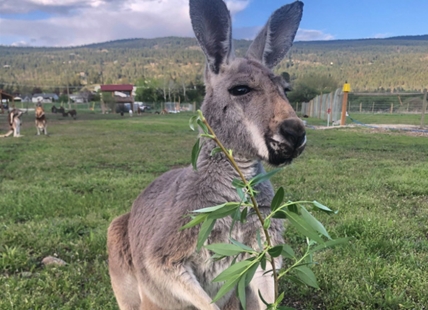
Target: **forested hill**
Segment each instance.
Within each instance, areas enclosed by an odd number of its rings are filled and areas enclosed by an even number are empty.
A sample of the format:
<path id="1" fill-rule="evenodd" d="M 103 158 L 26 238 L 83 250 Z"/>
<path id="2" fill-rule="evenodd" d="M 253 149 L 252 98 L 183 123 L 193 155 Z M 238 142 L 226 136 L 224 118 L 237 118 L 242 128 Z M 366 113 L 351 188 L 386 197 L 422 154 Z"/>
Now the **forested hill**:
<path id="1" fill-rule="evenodd" d="M 14 93 L 30 92 L 35 87 L 39 87 L 46 91 L 62 90 L 67 83 L 77 88 L 102 83 L 135 83 L 143 78 L 165 84 L 189 85 L 201 82 L 204 63 L 204 57 L 194 38 L 167 37 L 154 39 L 127 39 L 70 48 L 41 48 L 0 46 L 0 87 Z M 428 35 L 422 36 L 407 36 L 382 39 L 341 40 L 327 41 L 296 42 L 285 60 L 276 68 L 277 72 L 288 71 L 293 80 L 315 73 L 330 75 L 340 82 L 349 81 L 354 91 L 377 91 L 381 90 L 418 91 L 428 86 Z M 243 55 L 251 42 L 237 39 L 234 43 L 238 55 Z"/>

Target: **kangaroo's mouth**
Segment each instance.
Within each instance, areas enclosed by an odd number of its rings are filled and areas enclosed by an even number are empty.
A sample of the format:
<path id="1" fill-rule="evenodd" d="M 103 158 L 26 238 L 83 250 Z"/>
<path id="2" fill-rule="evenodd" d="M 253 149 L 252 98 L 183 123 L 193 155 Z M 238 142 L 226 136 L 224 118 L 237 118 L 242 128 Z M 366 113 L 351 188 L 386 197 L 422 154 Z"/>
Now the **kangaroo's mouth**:
<path id="1" fill-rule="evenodd" d="M 307 140 L 305 136 L 302 142 L 297 146 L 291 144 L 286 140 L 281 142 L 271 138 L 267 139 L 266 142 L 269 154 L 268 162 L 273 165 L 277 166 L 284 165 L 291 163 L 293 159 L 297 157 L 302 153 L 305 148 Z"/>
<path id="2" fill-rule="evenodd" d="M 305 129 L 302 123 L 298 120 L 285 120 L 278 128 L 278 133 L 271 135 L 265 135 L 265 140 L 269 155 L 268 162 L 273 165 L 277 166 L 284 165 L 291 163 L 293 159 L 299 156 L 305 148 L 307 140 Z"/>

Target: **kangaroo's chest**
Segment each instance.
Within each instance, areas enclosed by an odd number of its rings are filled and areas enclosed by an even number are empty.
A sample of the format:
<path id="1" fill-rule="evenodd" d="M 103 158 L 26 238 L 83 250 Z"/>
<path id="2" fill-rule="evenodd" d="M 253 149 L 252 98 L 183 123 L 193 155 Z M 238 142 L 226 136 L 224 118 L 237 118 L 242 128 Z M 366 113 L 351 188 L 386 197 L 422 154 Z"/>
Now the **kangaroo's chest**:
<path id="1" fill-rule="evenodd" d="M 220 288 L 223 284 L 223 282 L 213 282 L 214 279 L 225 270 L 232 265 L 235 256 L 226 257 L 219 260 L 215 260 L 211 258 L 214 253 L 210 252 L 206 248 L 202 248 L 199 252 L 195 252 L 190 259 L 190 263 L 194 273 L 199 282 L 207 293 L 213 298 L 214 298 Z M 251 219 L 246 224 L 234 223 L 232 230 L 230 229 L 232 226 L 232 220 L 228 217 L 217 221 L 208 240 L 208 244 L 221 243 L 231 243 L 230 239 L 232 239 L 258 250 L 256 247 L 258 246 L 256 237 L 259 227 L 257 222 Z M 239 255 L 237 262 L 246 259 L 249 255 Z M 232 292 L 226 295 L 223 300 L 227 300 Z M 218 304 L 222 304 L 221 300 Z"/>

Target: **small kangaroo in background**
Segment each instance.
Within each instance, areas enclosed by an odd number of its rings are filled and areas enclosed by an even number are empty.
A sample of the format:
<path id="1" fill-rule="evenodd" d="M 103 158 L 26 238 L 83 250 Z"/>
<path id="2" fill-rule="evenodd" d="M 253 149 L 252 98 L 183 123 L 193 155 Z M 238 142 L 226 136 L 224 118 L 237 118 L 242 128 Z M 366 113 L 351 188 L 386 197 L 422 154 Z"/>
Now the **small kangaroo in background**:
<path id="1" fill-rule="evenodd" d="M 35 124 L 37 131 L 37 136 L 38 134 L 39 136 L 42 131 L 45 135 L 49 134 L 47 132 L 47 121 L 45 113 L 42 105 L 40 104 L 39 103 L 36 107 L 35 112 Z"/>
<path id="2" fill-rule="evenodd" d="M 108 231 L 109 272 L 113 289 L 120 309 L 174 310 L 195 309 L 228 309 L 240 309 L 236 293 L 232 291 L 213 304 L 212 299 L 221 287 L 221 283 L 212 283 L 213 279 L 230 265 L 232 258 L 213 261 L 207 248 L 195 251 L 199 226 L 180 230 L 190 219 L 186 216 L 194 210 L 221 204 L 230 201 L 240 201 L 239 196 L 231 184 L 238 175 L 223 154 L 210 155 L 215 143 L 211 140 L 205 140 L 197 162 L 197 172 L 188 167 L 169 171 L 152 182 L 136 199 L 130 212 L 113 220 Z M 261 161 L 277 166 L 287 164 L 303 152 L 306 142 L 305 127 L 288 102 L 285 91 L 289 86 L 281 77 L 274 75 L 271 69 L 281 61 L 291 47 L 302 16 L 303 4 L 300 0 L 284 6 L 275 11 L 242 58 L 235 58 L 232 46 L 231 19 L 228 9 L 222 0 L 190 0 L 190 16 L 196 37 L 206 57 L 206 69 L 205 73 L 206 95 L 201 109 L 206 119 L 226 148 L 231 149 L 240 168 L 248 180 L 264 171 Z M 259 290 L 266 301 L 274 302 L 273 278 L 260 268 L 246 289 L 247 309 L 252 310 L 266 309 L 258 295 Z M 257 247 L 256 235 L 261 223 L 253 215 L 246 223 L 236 223 L 231 232 L 231 237 L 249 246 Z M 232 219 L 228 217 L 217 221 L 207 243 L 228 242 Z M 274 194 L 271 182 L 265 181 L 256 187 L 258 203 L 267 213 Z M 283 225 L 282 220 L 273 220 L 269 231 L 275 244 L 283 243 Z M 281 261 L 279 257 L 276 266 L 281 267 Z"/>
<path id="3" fill-rule="evenodd" d="M 9 132 L 3 135 L 0 135 L 0 137 L 7 137 L 13 134 L 13 137 L 21 137 L 20 131 L 22 122 L 21 117 L 24 113 L 24 112 L 18 109 L 14 108 L 9 111 L 8 118 Z"/>

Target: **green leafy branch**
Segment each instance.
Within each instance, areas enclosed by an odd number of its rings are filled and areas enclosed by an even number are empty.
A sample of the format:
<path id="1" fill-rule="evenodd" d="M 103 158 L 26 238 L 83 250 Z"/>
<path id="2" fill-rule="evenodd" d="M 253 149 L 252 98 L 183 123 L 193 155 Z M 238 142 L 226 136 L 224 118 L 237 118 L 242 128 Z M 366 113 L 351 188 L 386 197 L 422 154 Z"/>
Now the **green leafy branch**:
<path id="1" fill-rule="evenodd" d="M 192 218 L 182 229 L 189 228 L 201 224 L 197 242 L 197 250 L 201 249 L 211 232 L 217 219 L 232 216 L 232 222 L 231 231 L 236 221 L 244 223 L 250 214 L 249 209 L 252 209 L 257 216 L 262 228 L 265 239 L 263 245 L 260 234 L 257 230 L 257 244 L 260 249 L 256 250 L 230 237 L 230 243 L 222 243 L 205 245 L 205 248 L 213 252 L 212 259 L 220 259 L 233 256 L 232 264 L 215 278 L 212 282 L 225 282 L 213 299 L 213 303 L 237 286 L 237 294 L 243 308 L 246 309 L 245 287 L 250 283 L 259 265 L 267 273 L 272 273 L 274 284 L 275 303 L 271 304 L 267 303 L 260 294 L 261 300 L 265 303 L 268 309 L 292 309 L 280 305 L 285 293 L 278 294 L 278 283 L 280 278 L 285 277 L 290 280 L 319 289 L 314 273 L 308 266 L 313 264 L 312 255 L 316 252 L 331 247 L 348 242 L 349 238 L 332 239 L 323 225 L 308 210 L 305 205 L 312 206 L 314 210 L 320 210 L 329 214 L 335 213 L 327 207 L 316 201 L 303 201 L 283 203 L 285 192 L 281 186 L 273 197 L 270 207 L 270 214 L 263 218 L 256 200 L 257 191 L 254 189 L 256 185 L 269 179 L 281 169 L 275 169 L 269 172 L 258 175 L 247 181 L 234 159 L 232 151 L 225 148 L 199 110 L 198 115 L 191 118 L 189 124 L 193 131 L 197 125 L 202 131 L 201 137 L 212 139 L 217 145 L 211 152 L 211 157 L 220 152 L 224 154 L 238 174 L 240 178 L 233 180 L 232 185 L 236 188 L 240 201 L 226 203 L 193 211 Z M 289 223 L 302 235 L 306 237 L 307 243 L 306 250 L 302 257 L 297 258 L 292 248 L 288 244 L 273 245 L 269 231 L 272 219 L 288 219 Z M 275 258 L 280 256 L 293 261 L 291 266 L 278 274 L 275 264 Z M 192 151 L 192 167 L 197 170 L 197 161 L 202 145 L 200 137 L 195 144 Z M 271 264 L 272 269 L 266 271 L 267 261 Z M 244 259 L 237 262 L 239 257 Z"/>

